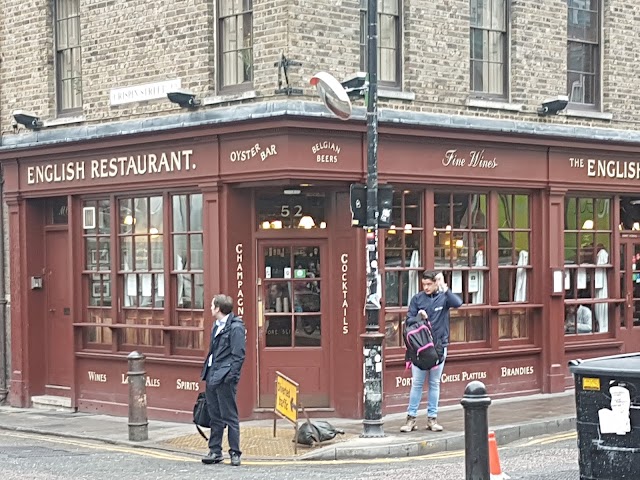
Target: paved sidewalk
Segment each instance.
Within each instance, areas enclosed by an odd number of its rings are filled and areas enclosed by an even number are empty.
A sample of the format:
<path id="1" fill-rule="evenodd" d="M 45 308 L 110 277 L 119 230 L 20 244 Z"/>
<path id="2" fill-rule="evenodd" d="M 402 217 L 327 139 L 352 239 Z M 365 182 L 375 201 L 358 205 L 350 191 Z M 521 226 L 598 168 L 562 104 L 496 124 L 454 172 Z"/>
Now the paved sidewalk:
<path id="1" fill-rule="evenodd" d="M 464 415 L 461 405 L 441 407 L 438 420 L 445 428 L 444 432 L 435 433 L 425 429 L 426 419 L 423 407 L 418 416 L 419 429 L 410 433 L 400 433 L 399 429 L 406 419 L 404 414 L 387 415 L 384 419 L 385 438 L 361 438 L 362 420 L 344 419 L 326 419 L 335 426 L 345 430 L 345 434 L 313 448 L 299 445 L 297 455 L 294 455 L 293 426 L 282 419 L 277 421 L 277 436 L 273 438 L 273 420 L 264 420 L 241 422 L 241 443 L 244 458 L 271 460 L 323 460 L 412 456 L 464 448 Z M 149 441 L 131 443 L 128 438 L 127 418 L 85 413 L 73 413 L 6 407 L 0 407 L 0 429 L 100 441 L 107 443 L 158 449 L 199 456 L 207 450 L 206 443 L 191 424 L 149 421 Z M 573 390 L 560 394 L 531 396 L 493 401 L 489 409 L 489 429 L 495 431 L 499 445 L 533 436 L 575 430 L 575 404 Z"/>

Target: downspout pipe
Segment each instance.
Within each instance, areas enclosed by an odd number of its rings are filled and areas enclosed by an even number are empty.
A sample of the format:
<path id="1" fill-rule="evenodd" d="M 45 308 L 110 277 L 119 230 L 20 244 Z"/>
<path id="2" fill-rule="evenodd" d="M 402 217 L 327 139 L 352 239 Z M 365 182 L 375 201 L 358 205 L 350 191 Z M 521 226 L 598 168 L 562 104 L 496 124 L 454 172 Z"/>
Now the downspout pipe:
<path id="1" fill-rule="evenodd" d="M 0 165 L 0 405 L 6 401 L 8 394 L 8 377 L 9 369 L 7 339 L 7 314 L 6 281 L 5 242 L 5 236 L 4 193 L 4 170 Z"/>

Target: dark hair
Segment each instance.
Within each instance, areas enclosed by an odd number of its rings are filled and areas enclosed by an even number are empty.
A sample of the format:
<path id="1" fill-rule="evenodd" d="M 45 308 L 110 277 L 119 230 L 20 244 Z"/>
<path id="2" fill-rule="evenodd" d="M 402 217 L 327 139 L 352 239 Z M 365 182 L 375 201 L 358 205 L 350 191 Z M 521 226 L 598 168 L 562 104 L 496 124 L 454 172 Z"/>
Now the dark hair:
<path id="1" fill-rule="evenodd" d="M 422 275 L 422 278 L 434 281 L 436 277 L 438 272 L 429 270 L 425 270 Z"/>
<path id="2" fill-rule="evenodd" d="M 213 303 L 214 307 L 218 307 L 222 314 L 226 315 L 231 313 L 233 308 L 233 301 L 231 297 L 223 294 L 219 294 L 214 296 Z"/>

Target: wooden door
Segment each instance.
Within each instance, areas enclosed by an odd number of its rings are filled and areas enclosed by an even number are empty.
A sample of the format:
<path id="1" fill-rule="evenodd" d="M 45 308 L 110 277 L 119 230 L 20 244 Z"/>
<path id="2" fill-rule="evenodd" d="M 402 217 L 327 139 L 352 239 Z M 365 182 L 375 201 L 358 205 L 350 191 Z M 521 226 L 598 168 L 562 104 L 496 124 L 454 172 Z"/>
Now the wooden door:
<path id="1" fill-rule="evenodd" d="M 47 394 L 62 396 L 69 396 L 73 376 L 72 367 L 73 350 L 72 319 L 69 287 L 68 234 L 66 230 L 47 230 L 45 234 L 45 275 L 43 287 L 46 295 L 46 310 L 44 327 L 46 364 L 45 369 L 45 378 Z"/>
<path id="2" fill-rule="evenodd" d="M 633 352 L 640 351 L 640 238 L 621 238 L 620 251 L 620 269 L 621 295 L 625 302 L 621 306 L 621 338 L 624 342 L 624 348 L 625 352 Z"/>
<path id="3" fill-rule="evenodd" d="M 270 241 L 259 242 L 258 249 L 259 302 L 262 306 L 262 313 L 259 317 L 259 406 L 270 409 L 274 404 L 276 370 L 300 384 L 299 400 L 304 407 L 328 407 L 330 402 L 328 360 L 329 337 L 328 312 L 328 290 L 326 242 L 317 240 L 299 241 Z"/>

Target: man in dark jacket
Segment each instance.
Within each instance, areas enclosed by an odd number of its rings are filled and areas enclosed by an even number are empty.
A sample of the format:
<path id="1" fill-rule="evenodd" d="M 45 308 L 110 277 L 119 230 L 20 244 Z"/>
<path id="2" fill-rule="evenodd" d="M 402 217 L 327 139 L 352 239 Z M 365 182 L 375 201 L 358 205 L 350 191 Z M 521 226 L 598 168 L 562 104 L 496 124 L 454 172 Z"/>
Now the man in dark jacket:
<path id="1" fill-rule="evenodd" d="M 443 361 L 431 370 L 422 370 L 411 364 L 412 374 L 412 384 L 410 392 L 406 423 L 401 427 L 400 432 L 409 432 L 416 429 L 416 417 L 422 394 L 424 382 L 428 378 L 429 385 L 428 389 L 427 422 L 427 429 L 434 431 L 442 431 L 443 427 L 437 423 L 437 418 L 440 390 L 440 382 L 445 362 L 449 337 L 450 324 L 449 319 L 449 308 L 459 308 L 463 303 L 460 297 L 450 291 L 447 286 L 441 273 L 425 271 L 422 277 L 423 291 L 418 293 L 411 299 L 407 315 L 407 322 L 419 316 L 423 319 L 429 319 L 435 343 L 440 343 L 444 349 Z"/>
<path id="2" fill-rule="evenodd" d="M 239 466 L 241 462 L 240 437 L 238 413 L 236 399 L 237 387 L 242 366 L 245 358 L 246 338 L 246 330 L 242 319 L 232 314 L 233 301 L 229 296 L 220 294 L 213 297 L 211 309 L 215 322 L 211 334 L 209 351 L 205 359 L 201 378 L 206 381 L 206 389 L 205 393 L 211 422 L 211 430 L 208 454 L 201 459 L 204 464 L 216 464 L 223 462 L 222 449 L 222 441 L 225 424 L 228 428 L 229 455 L 233 466 Z"/>

